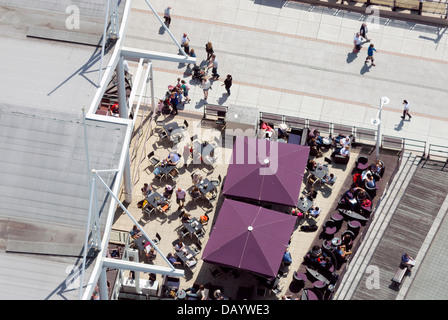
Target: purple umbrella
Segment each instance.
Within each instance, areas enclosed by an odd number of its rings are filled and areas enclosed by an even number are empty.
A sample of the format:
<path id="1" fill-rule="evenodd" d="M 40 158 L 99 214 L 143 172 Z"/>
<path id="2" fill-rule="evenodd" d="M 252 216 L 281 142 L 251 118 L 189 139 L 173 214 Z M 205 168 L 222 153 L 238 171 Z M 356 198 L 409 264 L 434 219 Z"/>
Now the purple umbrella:
<path id="1" fill-rule="evenodd" d="M 275 277 L 277 274 L 296 222 L 296 217 L 291 215 L 267 209 L 235 200 L 225 199 L 206 246 L 203 251 L 202 259 L 209 263 L 229 266 L 256 273 L 268 277 Z"/>
<path id="2" fill-rule="evenodd" d="M 223 187 L 223 194 L 227 196 L 285 205 L 293 207 L 297 205 L 301 188 L 303 177 L 309 154 L 309 147 L 292 144 L 272 142 L 263 139 L 259 139 L 244 137 L 237 137 L 233 147 L 232 162 L 228 167 L 225 183 Z"/>

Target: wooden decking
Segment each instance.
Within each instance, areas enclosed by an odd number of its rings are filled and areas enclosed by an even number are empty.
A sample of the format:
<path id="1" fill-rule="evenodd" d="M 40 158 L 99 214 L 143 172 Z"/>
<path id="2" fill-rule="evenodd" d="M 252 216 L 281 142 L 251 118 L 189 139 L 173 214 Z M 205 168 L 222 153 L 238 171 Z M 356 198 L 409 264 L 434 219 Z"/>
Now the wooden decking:
<path id="1" fill-rule="evenodd" d="M 448 185 L 447 183 L 448 173 L 426 165 L 419 165 L 402 198 L 390 222 L 373 254 L 369 265 L 378 267 L 380 277 L 379 280 L 379 288 L 368 290 L 366 286 L 370 274 L 364 274 L 359 282 L 357 287 L 353 293 L 352 300 L 391 300 L 396 298 L 398 291 L 394 290 L 390 288 L 391 280 L 399 264 L 401 256 L 404 252 L 408 252 L 412 256 L 416 256 L 448 192 Z"/>

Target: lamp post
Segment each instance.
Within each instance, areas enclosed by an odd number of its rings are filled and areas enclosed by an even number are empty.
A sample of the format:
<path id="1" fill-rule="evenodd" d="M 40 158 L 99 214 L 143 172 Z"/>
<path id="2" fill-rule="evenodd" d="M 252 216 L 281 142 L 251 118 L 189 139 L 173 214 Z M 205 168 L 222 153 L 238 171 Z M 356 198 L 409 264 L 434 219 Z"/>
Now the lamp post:
<path id="1" fill-rule="evenodd" d="M 388 104 L 390 100 L 388 97 L 385 96 L 380 99 L 380 106 L 378 111 L 376 117 L 371 120 L 371 122 L 372 124 L 377 126 L 377 133 L 376 152 L 376 158 L 378 161 L 379 157 L 379 149 L 381 138 L 381 114 L 383 106 L 383 105 Z"/>

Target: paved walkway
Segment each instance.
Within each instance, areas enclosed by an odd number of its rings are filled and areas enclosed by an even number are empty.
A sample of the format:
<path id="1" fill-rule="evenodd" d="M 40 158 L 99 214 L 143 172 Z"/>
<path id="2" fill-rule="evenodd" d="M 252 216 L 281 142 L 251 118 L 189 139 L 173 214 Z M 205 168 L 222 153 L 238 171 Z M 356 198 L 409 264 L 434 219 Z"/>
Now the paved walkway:
<path id="1" fill-rule="evenodd" d="M 445 31 L 434 27 L 380 18 L 369 24 L 369 36 L 378 51 L 375 55 L 376 68 L 365 66 L 366 44 L 357 56 L 351 52 L 354 34 L 367 16 L 293 2 L 282 2 L 282 8 L 277 5 L 278 1 L 218 0 L 201 1 L 195 0 L 173 1 L 169 4 L 174 8 L 170 30 L 179 41 L 184 31 L 190 38 L 190 47 L 196 50 L 199 64 L 205 59 L 205 42 L 212 41 L 219 63 L 220 80 L 214 83 L 207 102 L 227 105 L 256 106 L 262 111 L 293 115 L 312 119 L 372 128 L 371 119 L 377 114 L 380 98 L 387 95 L 391 102 L 383 108 L 382 119 L 383 134 L 427 141 L 436 144 L 445 144 L 441 138 L 447 134 L 448 110 L 438 107 L 448 96 L 445 89 L 448 65 L 447 35 Z M 134 2 L 124 45 L 171 53 L 179 51 L 167 32 L 163 30 L 145 2 Z M 168 84 L 174 83 L 178 77 L 190 79 L 191 70 L 184 65 L 155 61 L 156 95 L 160 97 L 165 93 Z M 195 84 L 190 93 L 193 102 L 185 108 L 201 111 L 204 103 L 201 89 Z M 412 121 L 401 121 L 402 99 L 407 99 L 411 105 Z M 232 74 L 234 81 L 231 96 L 227 96 L 221 84 L 226 74 Z M 152 6 L 161 14 L 167 1 L 151 1 Z"/>

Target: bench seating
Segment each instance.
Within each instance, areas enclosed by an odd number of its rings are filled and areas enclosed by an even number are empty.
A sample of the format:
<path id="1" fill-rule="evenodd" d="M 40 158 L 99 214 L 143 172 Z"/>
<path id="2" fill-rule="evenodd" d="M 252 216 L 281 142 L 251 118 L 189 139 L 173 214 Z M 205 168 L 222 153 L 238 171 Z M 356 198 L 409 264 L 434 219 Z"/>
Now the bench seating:
<path id="1" fill-rule="evenodd" d="M 204 104 L 204 111 L 202 120 L 213 120 L 217 123 L 216 124 L 224 126 L 226 122 L 225 120 L 227 111 L 227 106 L 223 106 L 210 104 L 206 104 L 205 106 Z"/>
<path id="2" fill-rule="evenodd" d="M 283 123 L 283 116 L 281 115 L 268 113 L 262 112 L 261 115 L 261 120 L 267 123 L 272 126 L 277 126 L 282 123 Z"/>
<path id="3" fill-rule="evenodd" d="M 405 266 L 404 268 L 400 265 L 396 271 L 392 279 L 391 278 L 392 283 L 393 284 L 391 284 L 393 288 L 399 289 L 404 277 L 406 274 L 408 270 Z"/>

